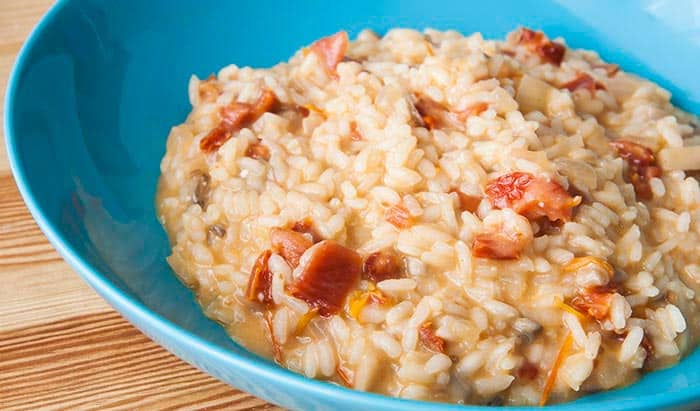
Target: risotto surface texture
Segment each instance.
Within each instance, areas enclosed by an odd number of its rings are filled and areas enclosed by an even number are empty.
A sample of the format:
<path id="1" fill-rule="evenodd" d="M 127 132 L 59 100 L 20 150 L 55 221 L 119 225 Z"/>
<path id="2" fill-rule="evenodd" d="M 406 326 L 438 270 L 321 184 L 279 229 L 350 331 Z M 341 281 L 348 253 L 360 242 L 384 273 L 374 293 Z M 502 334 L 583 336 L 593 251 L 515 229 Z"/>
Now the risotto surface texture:
<path id="1" fill-rule="evenodd" d="M 406 398 L 463 403 L 516 405 L 554 403 L 632 383 L 644 372 L 673 364 L 695 347 L 700 327 L 697 292 L 700 288 L 700 192 L 696 171 L 700 166 L 700 135 L 697 119 L 670 104 L 670 92 L 601 60 L 595 52 L 572 49 L 540 32 L 519 28 L 502 41 L 484 40 L 479 33 L 465 36 L 453 31 L 392 29 L 382 37 L 365 30 L 352 42 L 343 31 L 315 42 L 269 70 L 227 66 L 204 81 L 193 77 L 188 85 L 192 110 L 184 123 L 172 128 L 161 167 L 156 209 L 173 247 L 168 262 L 184 283 L 193 289 L 206 315 L 222 324 L 239 344 L 301 374 L 358 389 Z"/>

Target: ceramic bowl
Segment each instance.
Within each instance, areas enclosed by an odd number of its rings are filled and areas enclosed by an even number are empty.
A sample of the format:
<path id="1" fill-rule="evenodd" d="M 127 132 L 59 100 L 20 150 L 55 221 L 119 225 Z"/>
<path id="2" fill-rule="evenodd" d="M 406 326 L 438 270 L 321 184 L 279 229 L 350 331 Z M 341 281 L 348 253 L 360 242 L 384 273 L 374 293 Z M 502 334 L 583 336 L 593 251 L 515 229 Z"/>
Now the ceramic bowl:
<path id="1" fill-rule="evenodd" d="M 355 391 L 296 375 L 252 354 L 231 341 L 221 327 L 203 316 L 190 291 L 177 280 L 164 260 L 170 249 L 164 232 L 155 217 L 154 194 L 169 127 L 182 122 L 188 112 L 187 83 L 191 73 L 204 77 L 229 63 L 261 67 L 285 60 L 297 49 L 322 36 L 345 28 L 352 35 L 367 27 L 381 33 L 392 27 L 454 29 L 467 33 L 480 31 L 488 38 L 500 38 L 519 25 L 545 30 L 551 37 L 563 36 L 571 46 L 597 50 L 603 58 L 620 64 L 623 69 L 654 80 L 674 93 L 674 102 L 689 111 L 700 112 L 700 32 L 697 17 L 697 1 L 579 2 L 573 0 L 464 2 L 455 0 L 318 2 L 262 1 L 140 1 L 60 0 L 44 17 L 21 50 L 8 86 L 5 115 L 7 149 L 16 181 L 32 214 L 52 244 L 83 279 L 136 327 L 179 357 L 227 383 L 287 408 L 309 410 L 469 410 L 475 407 L 408 401 Z M 614 410 L 697 409 L 700 405 L 700 354 L 696 352 L 675 367 L 650 374 L 627 388 L 587 396 L 577 401 L 550 407 L 559 410 Z"/>

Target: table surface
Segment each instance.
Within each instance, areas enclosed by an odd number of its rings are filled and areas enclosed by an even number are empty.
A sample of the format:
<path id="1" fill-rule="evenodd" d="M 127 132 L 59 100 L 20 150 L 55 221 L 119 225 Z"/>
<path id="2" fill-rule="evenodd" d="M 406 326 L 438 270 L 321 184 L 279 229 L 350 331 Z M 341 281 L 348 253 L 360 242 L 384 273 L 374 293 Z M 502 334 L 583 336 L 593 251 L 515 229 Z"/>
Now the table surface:
<path id="1" fill-rule="evenodd" d="M 150 340 L 125 320 L 84 283 L 61 258 L 48 242 L 31 217 L 18 192 L 9 168 L 2 131 L 0 129 L 0 280 L 3 284 L 0 288 L 0 407 L 4 410 L 46 410 L 61 409 L 84 410 L 199 409 L 256 410 L 279 409 L 262 400 L 224 384 L 180 360 Z M 54 1 L 48 0 L 0 0 L 0 96 L 4 96 L 9 72 L 22 44 L 32 28 Z M 0 115 L 4 109 L 0 104 Z"/>

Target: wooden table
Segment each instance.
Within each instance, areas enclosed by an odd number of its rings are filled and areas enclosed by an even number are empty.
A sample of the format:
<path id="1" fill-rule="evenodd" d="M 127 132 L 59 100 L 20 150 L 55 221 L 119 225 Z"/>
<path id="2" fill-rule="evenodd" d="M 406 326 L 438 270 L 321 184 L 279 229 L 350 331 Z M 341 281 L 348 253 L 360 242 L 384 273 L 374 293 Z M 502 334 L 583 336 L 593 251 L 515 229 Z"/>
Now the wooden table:
<path id="1" fill-rule="evenodd" d="M 139 410 L 207 409 L 248 410 L 277 408 L 263 401 L 220 382 L 185 363 L 154 343 L 127 322 L 88 287 L 61 258 L 48 242 L 29 214 L 15 186 L 4 148 L 4 137 L 0 129 L 0 293 L 0 410 L 109 409 Z M 0 96 L 4 96 L 9 72 L 26 36 L 51 4 L 52 0 L 0 0 Z"/>

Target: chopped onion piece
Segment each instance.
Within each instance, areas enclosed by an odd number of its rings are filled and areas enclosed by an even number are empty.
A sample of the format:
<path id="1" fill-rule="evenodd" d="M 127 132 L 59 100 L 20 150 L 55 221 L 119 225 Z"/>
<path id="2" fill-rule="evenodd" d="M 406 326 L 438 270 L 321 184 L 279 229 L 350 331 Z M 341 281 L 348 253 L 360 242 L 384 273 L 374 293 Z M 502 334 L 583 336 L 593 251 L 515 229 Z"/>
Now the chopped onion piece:
<path id="1" fill-rule="evenodd" d="M 700 170 L 700 146 L 690 146 L 688 147 L 670 147 L 660 150 L 657 155 L 657 160 L 662 169 L 667 170 Z"/>
<path id="2" fill-rule="evenodd" d="M 550 93 L 555 88 L 543 81 L 529 75 L 525 74 L 520 81 L 517 89 L 516 98 L 522 112 L 527 113 L 533 111 L 539 111 L 546 114 Z"/>

